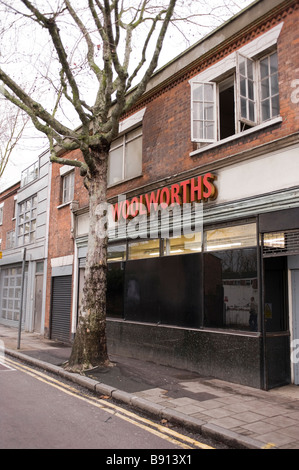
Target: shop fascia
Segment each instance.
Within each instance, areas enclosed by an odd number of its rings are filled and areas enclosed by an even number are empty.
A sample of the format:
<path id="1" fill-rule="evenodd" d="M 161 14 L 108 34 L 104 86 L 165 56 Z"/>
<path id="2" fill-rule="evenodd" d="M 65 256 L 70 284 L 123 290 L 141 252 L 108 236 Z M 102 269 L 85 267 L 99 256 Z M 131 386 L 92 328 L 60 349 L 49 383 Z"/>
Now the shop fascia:
<path id="1" fill-rule="evenodd" d="M 100 238 L 106 237 L 113 238 L 120 234 L 133 239 L 144 236 L 151 238 L 157 238 L 158 226 L 162 236 L 169 236 L 171 231 L 175 236 L 181 235 L 192 236 L 203 229 L 203 204 L 217 198 L 216 175 L 210 172 L 200 176 L 191 178 L 169 186 L 160 188 L 154 191 L 127 199 L 125 195 L 119 195 L 117 203 L 113 204 L 102 204 L 98 205 L 96 213 L 98 217 L 97 234 Z"/>

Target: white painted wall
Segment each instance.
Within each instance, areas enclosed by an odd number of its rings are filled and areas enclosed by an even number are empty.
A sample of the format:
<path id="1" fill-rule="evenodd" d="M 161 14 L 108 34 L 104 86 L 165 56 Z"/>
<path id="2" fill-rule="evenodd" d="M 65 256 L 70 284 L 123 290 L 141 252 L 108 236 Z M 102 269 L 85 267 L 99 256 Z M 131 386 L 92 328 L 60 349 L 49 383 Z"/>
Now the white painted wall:
<path id="1" fill-rule="evenodd" d="M 297 145 L 287 149 L 274 152 L 226 167 L 217 171 L 217 183 L 218 193 L 217 204 L 230 202 L 265 194 L 298 186 L 299 181 L 298 177 L 299 173 L 299 149 Z"/>

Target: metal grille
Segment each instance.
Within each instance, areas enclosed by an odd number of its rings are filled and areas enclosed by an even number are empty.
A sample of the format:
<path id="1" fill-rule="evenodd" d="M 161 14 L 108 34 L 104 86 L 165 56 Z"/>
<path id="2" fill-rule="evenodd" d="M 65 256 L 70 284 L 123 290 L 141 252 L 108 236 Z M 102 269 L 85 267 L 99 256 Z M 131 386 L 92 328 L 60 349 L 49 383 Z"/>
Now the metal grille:
<path id="1" fill-rule="evenodd" d="M 299 254 L 299 230 L 291 230 L 291 231 L 267 233 L 263 234 L 263 257 L 283 256 L 290 255 Z"/>
<path id="2" fill-rule="evenodd" d="M 70 341 L 70 326 L 71 304 L 72 276 L 60 276 L 58 277 L 53 277 L 52 298 L 52 307 L 51 330 L 51 339 L 63 341 Z"/>

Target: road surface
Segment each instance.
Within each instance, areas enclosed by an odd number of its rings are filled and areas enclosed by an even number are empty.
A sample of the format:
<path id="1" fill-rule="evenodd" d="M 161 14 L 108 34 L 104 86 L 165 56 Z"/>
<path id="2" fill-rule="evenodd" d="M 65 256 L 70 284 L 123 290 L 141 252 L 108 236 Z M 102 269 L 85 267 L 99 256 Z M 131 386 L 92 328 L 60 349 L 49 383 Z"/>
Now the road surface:
<path id="1" fill-rule="evenodd" d="M 154 450 L 173 450 L 169 455 L 168 460 L 174 455 L 179 455 L 177 464 L 186 465 L 190 464 L 194 449 L 212 449 L 212 446 L 172 429 L 134 412 L 106 398 L 95 395 L 62 379 L 10 358 L 6 358 L 4 363 L 0 365 L 0 396 L 1 412 L 0 449 L 106 449 L 106 459 L 105 463 L 118 464 L 126 463 L 118 459 L 124 458 L 119 450 Z M 152 465 L 161 464 L 165 454 L 147 454 L 151 460 Z M 140 463 L 132 460 L 131 464 L 136 468 Z M 135 454 L 137 460 L 138 454 L 132 452 L 132 459 Z"/>

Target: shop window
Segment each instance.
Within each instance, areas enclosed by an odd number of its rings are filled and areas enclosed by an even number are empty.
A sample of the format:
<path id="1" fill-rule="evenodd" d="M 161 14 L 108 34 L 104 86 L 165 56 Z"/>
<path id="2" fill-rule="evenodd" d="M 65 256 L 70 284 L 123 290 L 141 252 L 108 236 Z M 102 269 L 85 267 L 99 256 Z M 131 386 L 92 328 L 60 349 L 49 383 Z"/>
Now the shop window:
<path id="1" fill-rule="evenodd" d="M 36 230 L 37 206 L 37 197 L 36 195 L 19 204 L 18 223 L 18 246 L 22 245 L 35 242 Z"/>
<path id="2" fill-rule="evenodd" d="M 204 254 L 204 326 L 218 328 L 227 328 L 252 331 L 257 331 L 258 327 L 258 293 L 257 270 L 257 249 L 250 249 L 220 251 Z"/>
<path id="3" fill-rule="evenodd" d="M 108 262 L 114 262 L 125 261 L 126 259 L 126 244 L 122 244 L 120 245 L 109 245 L 108 248 L 108 254 L 107 259 L 108 257 Z"/>
<path id="4" fill-rule="evenodd" d="M 124 314 L 124 269 L 123 262 L 118 262 L 117 261 L 108 264 L 107 279 L 107 316 L 117 318 L 123 318 Z"/>
<path id="5" fill-rule="evenodd" d="M 63 176 L 62 179 L 62 204 L 66 204 L 72 201 L 73 201 L 74 195 L 74 171 L 71 171 Z"/>
<path id="6" fill-rule="evenodd" d="M 121 182 L 142 175 L 142 126 L 138 127 L 138 128 L 126 133 L 117 139 L 112 143 L 109 155 L 108 168 L 108 185 L 113 185 Z"/>
<path id="7" fill-rule="evenodd" d="M 205 251 L 217 251 L 226 250 L 256 246 L 257 242 L 257 238 L 256 225 L 255 223 L 241 225 L 224 227 L 218 227 L 212 230 L 205 231 L 204 236 L 204 247 Z"/>
<path id="8" fill-rule="evenodd" d="M 198 253 L 202 251 L 202 237 L 200 232 L 188 235 L 184 235 L 167 239 L 164 239 L 163 243 L 164 255 L 167 256 L 177 255 L 184 254 Z"/>
<path id="9" fill-rule="evenodd" d="M 234 60 L 235 66 L 225 80 L 220 80 L 202 81 L 199 76 L 191 81 L 191 95 L 192 141 L 200 143 L 212 143 L 245 131 L 253 127 L 279 116 L 278 60 L 277 53 L 274 52 L 259 60 L 254 60 L 237 52 Z"/>
<path id="10" fill-rule="evenodd" d="M 160 239 L 146 239 L 148 240 L 143 240 L 136 242 L 130 242 L 128 246 L 128 259 L 131 260 L 159 257 L 160 255 Z"/>
<path id="11" fill-rule="evenodd" d="M 205 231 L 204 236 L 204 309 L 204 327 L 226 328 L 257 331 L 258 311 L 257 252 L 257 237 L 256 224 L 250 223 L 242 225 L 216 228 L 217 229 Z"/>

